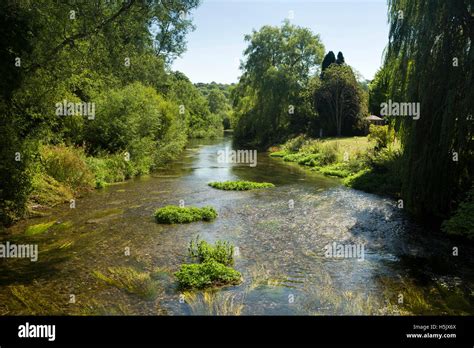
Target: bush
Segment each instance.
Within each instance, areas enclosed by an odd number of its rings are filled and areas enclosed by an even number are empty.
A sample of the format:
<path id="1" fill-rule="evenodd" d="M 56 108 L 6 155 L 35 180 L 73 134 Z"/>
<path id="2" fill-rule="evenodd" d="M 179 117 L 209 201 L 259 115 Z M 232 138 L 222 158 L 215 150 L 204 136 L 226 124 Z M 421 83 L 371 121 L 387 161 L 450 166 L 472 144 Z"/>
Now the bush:
<path id="1" fill-rule="evenodd" d="M 325 167 L 319 169 L 319 172 L 326 175 L 340 177 L 340 178 L 344 178 L 352 174 L 351 170 L 348 167 L 345 163 L 338 163 Z"/>
<path id="2" fill-rule="evenodd" d="M 73 191 L 67 186 L 59 182 L 47 174 L 43 172 L 36 172 L 32 179 L 32 192 L 29 198 L 29 204 L 32 205 L 38 204 L 44 206 L 54 206 L 58 204 L 70 201 L 74 196 Z"/>
<path id="3" fill-rule="evenodd" d="M 343 182 L 346 186 L 366 192 L 395 197 L 399 197 L 400 195 L 401 184 L 400 177 L 392 172 L 381 173 L 369 168 L 352 175 L 345 178 Z"/>
<path id="4" fill-rule="evenodd" d="M 299 153 L 290 153 L 284 156 L 283 155 L 283 160 L 289 162 L 296 162 L 305 156 L 305 154 Z"/>
<path id="5" fill-rule="evenodd" d="M 97 98 L 97 115 L 93 121 L 86 123 L 85 132 L 85 139 L 88 146 L 88 152 L 93 155 L 122 154 L 126 152 L 130 153 L 130 160 L 127 177 L 148 173 L 152 166 L 161 164 L 176 157 L 185 145 L 187 129 L 184 121 L 179 118 L 179 108 L 177 104 L 166 100 L 151 87 L 147 87 L 138 82 L 136 82 L 119 89 L 107 90 Z"/>
<path id="6" fill-rule="evenodd" d="M 217 189 L 226 190 L 230 190 L 241 191 L 245 190 L 258 189 L 274 187 L 275 186 L 271 183 L 267 183 L 265 182 L 261 183 L 246 181 L 227 181 L 223 182 L 212 182 L 208 184 L 210 186 Z"/>
<path id="7" fill-rule="evenodd" d="M 333 143 L 329 144 L 323 144 L 320 149 L 319 154 L 320 152 L 320 161 L 322 165 L 327 165 L 335 162 L 337 159 L 338 148 L 337 143 Z"/>
<path id="8" fill-rule="evenodd" d="M 303 145 L 304 145 L 307 140 L 306 136 L 304 135 L 300 135 L 296 137 L 291 139 L 290 139 L 282 146 L 282 150 L 289 152 L 298 152 Z"/>
<path id="9" fill-rule="evenodd" d="M 299 157 L 296 161 L 298 164 L 313 167 L 317 167 L 322 165 L 321 157 L 323 157 L 319 154 L 307 154 L 309 155 L 304 155 Z"/>
<path id="10" fill-rule="evenodd" d="M 43 146 L 40 150 L 41 159 L 46 173 L 57 181 L 66 185 L 74 191 L 80 191 L 80 190 L 93 187 L 93 174 L 90 170 L 86 162 L 84 153 L 81 149 L 59 145 L 57 146 Z"/>
<path id="11" fill-rule="evenodd" d="M 198 207 L 181 207 L 170 205 L 165 207 L 157 209 L 155 212 L 155 218 L 158 223 L 165 223 L 169 224 L 180 223 L 187 223 L 204 220 L 205 221 L 210 221 L 216 218 L 218 214 L 217 213 L 214 208 L 210 207 L 196 208 Z"/>
<path id="12" fill-rule="evenodd" d="M 370 141 L 371 140 L 375 141 L 375 150 L 379 150 L 388 146 L 389 143 L 393 140 L 394 134 L 393 130 L 389 130 L 389 128 L 387 125 L 383 126 L 379 126 L 371 124 L 369 128 L 369 133 L 368 137 Z"/>
<path id="13" fill-rule="evenodd" d="M 183 289 L 201 289 L 226 285 L 236 285 L 240 283 L 242 279 L 241 273 L 212 259 L 199 264 L 183 264 L 178 272 L 174 274 L 178 281 L 179 287 Z"/>
<path id="14" fill-rule="evenodd" d="M 26 211 L 26 205 L 31 189 L 31 175 L 29 167 L 31 155 L 36 152 L 36 147 L 34 142 L 30 142 L 26 140 L 17 133 L 15 127 L 15 119 L 4 102 L 0 99 L 0 199 L 0 225 L 10 225 L 25 215 Z M 21 153 L 21 161 L 15 161 L 14 158 Z"/>
<path id="15" fill-rule="evenodd" d="M 443 222 L 442 227 L 442 231 L 448 234 L 453 235 L 457 235 L 466 237 L 470 239 L 474 239 L 474 186 L 470 191 L 466 200 L 460 204 L 451 217 L 447 220 Z"/>
<path id="16" fill-rule="evenodd" d="M 234 261 L 233 257 L 234 251 L 233 245 L 228 242 L 224 241 L 217 241 L 214 246 L 210 244 L 203 240 L 199 240 L 199 235 L 195 241 L 191 241 L 188 249 L 190 257 L 197 258 L 199 262 L 205 262 L 211 260 L 213 260 L 227 266 L 233 265 Z"/>

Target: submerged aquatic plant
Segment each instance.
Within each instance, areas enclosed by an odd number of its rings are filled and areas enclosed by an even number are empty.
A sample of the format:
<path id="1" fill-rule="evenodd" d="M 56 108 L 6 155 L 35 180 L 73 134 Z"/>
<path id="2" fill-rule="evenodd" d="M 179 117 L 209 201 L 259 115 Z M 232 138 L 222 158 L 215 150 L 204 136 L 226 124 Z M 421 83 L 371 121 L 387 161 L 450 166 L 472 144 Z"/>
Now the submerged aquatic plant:
<path id="1" fill-rule="evenodd" d="M 153 281 L 149 273 L 145 272 L 140 272 L 130 267 L 110 267 L 108 269 L 109 275 L 105 275 L 99 271 L 93 271 L 94 276 L 110 285 L 126 291 L 129 293 L 134 294 L 146 299 L 153 299 L 156 295 L 157 289 L 157 285 L 156 281 Z"/>
<path id="2" fill-rule="evenodd" d="M 203 291 L 202 293 L 198 293 L 187 291 L 183 292 L 185 302 L 188 304 L 191 310 L 192 314 L 197 315 L 241 315 L 243 308 L 243 303 L 244 295 L 228 291 Z"/>
<path id="3" fill-rule="evenodd" d="M 56 222 L 56 220 L 48 222 L 29 226 L 28 226 L 25 232 L 26 235 L 35 235 L 43 233 L 49 230 Z"/>

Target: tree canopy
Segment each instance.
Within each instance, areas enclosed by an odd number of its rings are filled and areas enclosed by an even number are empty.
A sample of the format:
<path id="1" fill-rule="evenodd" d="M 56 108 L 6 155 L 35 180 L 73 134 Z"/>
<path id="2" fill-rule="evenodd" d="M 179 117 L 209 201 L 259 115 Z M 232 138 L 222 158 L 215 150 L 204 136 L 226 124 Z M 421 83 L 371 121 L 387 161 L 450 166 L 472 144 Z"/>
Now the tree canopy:
<path id="1" fill-rule="evenodd" d="M 239 116 L 236 132 L 236 136 L 241 139 L 251 139 L 258 144 L 268 144 L 282 137 L 286 133 L 300 129 L 307 123 L 305 119 L 311 115 L 310 107 L 304 101 L 303 92 L 309 83 L 310 77 L 319 67 L 325 49 L 318 35 L 314 35 L 310 30 L 295 26 L 285 21 L 281 27 L 265 26 L 244 38 L 249 43 L 244 53 L 246 59 L 242 66 L 243 74 L 234 93 L 235 100 L 234 105 Z"/>
<path id="2" fill-rule="evenodd" d="M 390 37 L 383 72 L 388 75 L 389 83 L 387 97 L 395 101 L 420 103 L 421 116 L 417 121 L 410 118 L 399 118 L 392 121 L 401 132 L 404 150 L 404 165 L 402 194 L 408 209 L 417 215 L 436 221 L 445 218 L 466 195 L 472 185 L 474 159 L 473 146 L 473 128 L 472 115 L 474 108 L 474 78 L 473 74 L 474 58 L 474 28 L 472 1 L 444 1 L 440 0 L 426 1 L 409 0 L 403 1 L 389 0 Z"/>

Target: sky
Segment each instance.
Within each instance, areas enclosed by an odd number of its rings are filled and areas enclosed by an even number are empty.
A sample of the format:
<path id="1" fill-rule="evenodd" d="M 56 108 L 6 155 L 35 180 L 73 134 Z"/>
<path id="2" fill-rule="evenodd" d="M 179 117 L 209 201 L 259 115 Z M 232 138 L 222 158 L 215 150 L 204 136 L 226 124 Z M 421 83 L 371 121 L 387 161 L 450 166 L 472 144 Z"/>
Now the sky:
<path id="1" fill-rule="evenodd" d="M 319 34 L 327 52 L 331 50 L 337 55 L 337 51 L 342 51 L 346 62 L 362 74 L 364 78 L 371 80 L 382 63 L 382 53 L 388 41 L 387 4 L 385 0 L 203 0 L 200 6 L 189 15 L 197 29 L 187 35 L 187 51 L 173 63 L 172 69 L 185 73 L 193 83 L 201 82 L 236 83 L 241 73 L 239 67 L 246 45 L 243 36 L 266 25 L 281 25 L 284 19 L 289 19 L 293 24 L 311 29 L 315 34 Z"/>

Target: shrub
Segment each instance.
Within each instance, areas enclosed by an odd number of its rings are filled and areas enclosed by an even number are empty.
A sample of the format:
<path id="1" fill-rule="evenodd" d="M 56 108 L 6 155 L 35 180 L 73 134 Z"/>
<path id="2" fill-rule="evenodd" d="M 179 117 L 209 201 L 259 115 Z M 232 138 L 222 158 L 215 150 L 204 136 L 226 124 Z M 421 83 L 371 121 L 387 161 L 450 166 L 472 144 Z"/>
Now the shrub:
<path id="1" fill-rule="evenodd" d="M 187 223 L 204 220 L 205 221 L 210 221 L 216 218 L 218 214 L 213 207 L 204 207 L 200 208 L 196 207 L 181 207 L 170 205 L 165 207 L 157 209 L 155 212 L 155 218 L 158 223 L 165 223 L 169 224 L 180 223 Z"/>
<path id="2" fill-rule="evenodd" d="M 331 176 L 335 176 L 337 177 L 344 178 L 352 174 L 350 170 L 346 164 L 344 163 L 336 163 L 319 169 L 319 171 L 323 174 Z"/>
<path id="3" fill-rule="evenodd" d="M 196 239 L 191 241 L 188 249 L 190 257 L 197 258 L 201 262 L 205 262 L 211 260 L 216 261 L 224 265 L 228 266 L 232 265 L 234 261 L 233 257 L 234 249 L 233 245 L 226 241 L 217 241 L 214 246 L 210 244 L 203 240 L 199 240 L 199 235 Z"/>
<path id="4" fill-rule="evenodd" d="M 133 171 L 131 167 L 131 163 L 127 163 L 124 158 L 124 154 L 115 154 L 113 155 L 109 155 L 98 157 L 87 157 L 86 161 L 91 169 L 95 176 L 95 187 L 100 188 L 105 186 L 110 183 L 121 182 L 131 177 Z"/>
<path id="5" fill-rule="evenodd" d="M 201 289 L 226 285 L 236 285 L 240 283 L 242 279 L 241 273 L 232 268 L 218 262 L 213 259 L 209 259 L 209 260 L 199 264 L 183 264 L 178 272 L 174 274 L 178 281 L 179 287 L 183 289 Z"/>
<path id="6" fill-rule="evenodd" d="M 223 182 L 212 182 L 208 184 L 210 186 L 217 189 L 226 190 L 230 190 L 241 191 L 245 190 L 258 189 L 274 187 L 275 186 L 271 183 L 267 183 L 265 182 L 261 183 L 246 181 L 227 181 Z"/>
<path id="7" fill-rule="evenodd" d="M 447 220 L 443 222 L 442 227 L 442 231 L 448 234 L 464 236 L 470 239 L 474 239 L 474 186 L 470 191 L 466 200 L 462 202 L 451 217 Z"/>
<path id="8" fill-rule="evenodd" d="M 307 154 L 309 155 L 304 155 L 299 157 L 296 161 L 298 164 L 303 165 L 314 167 L 320 166 L 322 164 L 321 161 L 321 155 L 319 154 Z"/>
<path id="9" fill-rule="evenodd" d="M 45 146 L 40 149 L 40 153 L 43 165 L 46 173 L 57 181 L 65 184 L 74 191 L 78 191 L 82 189 L 93 187 L 93 175 L 86 162 L 84 152 L 80 149 L 69 147 L 62 145 L 57 146 Z"/>
<path id="10" fill-rule="evenodd" d="M 74 197 L 73 191 L 67 186 L 59 182 L 47 174 L 43 172 L 35 172 L 32 178 L 32 193 L 29 198 L 30 205 L 38 204 L 45 206 L 52 206 L 69 201 Z"/>
<path id="11" fill-rule="evenodd" d="M 338 147 L 337 143 L 331 143 L 329 144 L 323 144 L 320 148 L 319 152 L 320 156 L 319 160 L 322 165 L 327 165 L 335 162 L 337 158 L 338 148 Z"/>
<path id="12" fill-rule="evenodd" d="M 303 145 L 304 145 L 307 140 L 306 136 L 304 135 L 300 135 L 296 137 L 291 139 L 290 139 L 282 146 L 282 150 L 283 150 L 290 152 L 298 152 Z"/>
<path id="13" fill-rule="evenodd" d="M 87 122 L 85 129 L 85 139 L 88 145 L 88 152 L 93 155 L 106 154 L 122 154 L 127 151 L 130 155 L 130 160 L 126 165 L 126 177 L 147 173 L 152 166 L 161 164 L 176 157 L 185 145 L 187 129 L 185 122 L 177 116 L 179 109 L 177 104 L 166 100 L 151 87 L 147 87 L 138 82 L 135 82 L 122 88 L 109 90 L 100 95 L 97 100 L 97 114 L 94 122 Z"/>
<path id="14" fill-rule="evenodd" d="M 375 142 L 375 150 L 379 150 L 388 146 L 388 145 L 392 140 L 394 135 L 393 130 L 389 130 L 389 129 L 388 125 L 380 126 L 375 125 L 371 124 L 369 128 L 369 134 L 368 136 L 369 140 L 374 140 Z"/>
<path id="15" fill-rule="evenodd" d="M 356 189 L 371 193 L 396 197 L 400 196 L 401 183 L 399 175 L 392 172 L 380 173 L 371 168 L 368 168 L 345 178 L 343 182 L 346 186 Z"/>
<path id="16" fill-rule="evenodd" d="M 304 154 L 300 153 L 291 153 L 284 156 L 283 155 L 283 160 L 289 162 L 296 162 L 305 156 Z"/>

